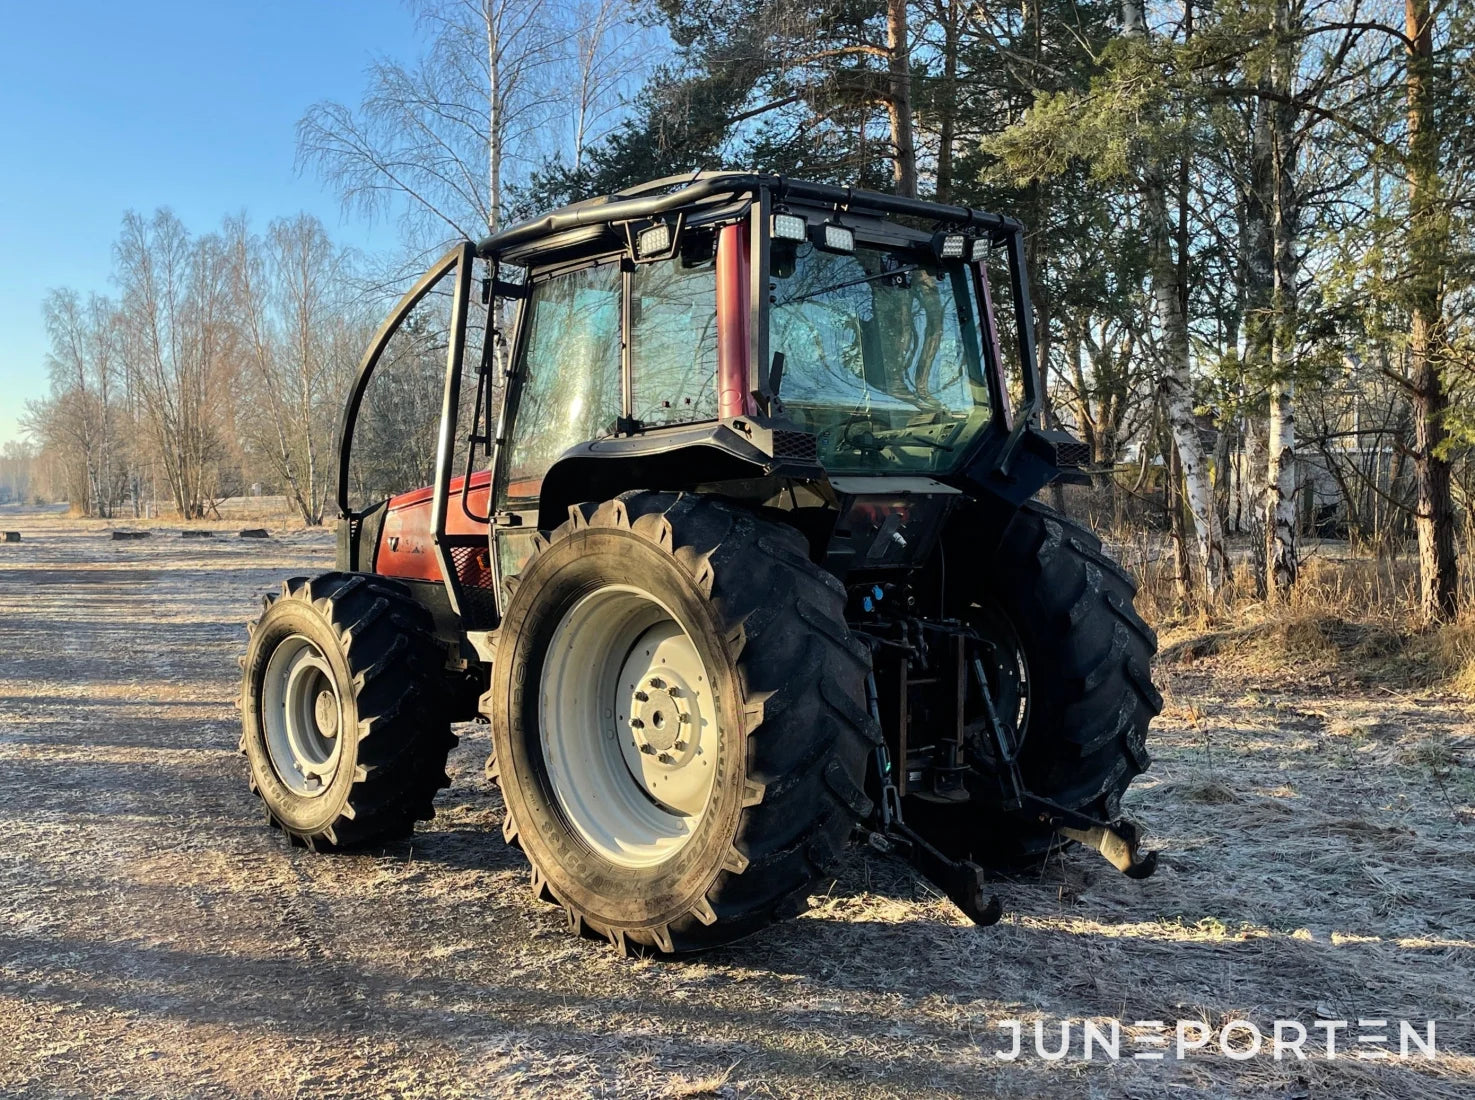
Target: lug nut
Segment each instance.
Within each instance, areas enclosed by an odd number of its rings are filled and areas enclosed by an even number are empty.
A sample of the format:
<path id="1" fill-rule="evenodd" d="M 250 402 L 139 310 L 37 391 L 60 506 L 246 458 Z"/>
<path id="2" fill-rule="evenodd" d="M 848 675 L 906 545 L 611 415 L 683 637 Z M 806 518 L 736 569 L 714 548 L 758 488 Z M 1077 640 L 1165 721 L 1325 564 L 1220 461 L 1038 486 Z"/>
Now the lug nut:
<path id="1" fill-rule="evenodd" d="M 674 763 L 674 758 L 668 753 L 663 752 L 658 755 L 658 761 L 665 764 L 669 764 Z"/>
<path id="2" fill-rule="evenodd" d="M 645 724 L 641 718 L 632 718 L 629 723 L 633 729 L 643 729 Z"/>
<path id="3" fill-rule="evenodd" d="M 643 742 L 639 744 L 639 749 L 641 753 L 649 755 L 655 754 L 655 749 L 649 744 Z"/>
<path id="4" fill-rule="evenodd" d="M 652 677 L 649 681 L 649 686 L 656 690 L 663 690 L 666 686 L 664 681 L 658 677 Z"/>
<path id="5" fill-rule="evenodd" d="M 634 697 L 637 701 L 642 702 L 648 701 L 649 697 L 645 691 L 636 691 Z"/>
<path id="6" fill-rule="evenodd" d="M 687 743 L 681 740 L 676 740 L 673 744 L 673 748 L 678 751 L 684 751 L 687 747 Z"/>

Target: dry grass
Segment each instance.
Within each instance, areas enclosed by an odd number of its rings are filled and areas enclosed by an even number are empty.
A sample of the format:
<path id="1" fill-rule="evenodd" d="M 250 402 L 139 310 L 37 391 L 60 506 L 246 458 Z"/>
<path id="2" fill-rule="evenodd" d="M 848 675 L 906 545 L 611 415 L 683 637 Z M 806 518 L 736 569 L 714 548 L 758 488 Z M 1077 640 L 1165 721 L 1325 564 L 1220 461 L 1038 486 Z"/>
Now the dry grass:
<path id="1" fill-rule="evenodd" d="M 1288 600 L 1267 601 L 1257 596 L 1248 565 L 1240 564 L 1212 605 L 1185 612 L 1178 599 L 1170 549 L 1161 538 L 1142 532 L 1112 541 L 1112 547 L 1139 579 L 1138 607 L 1159 632 L 1165 663 L 1191 662 L 1211 655 L 1245 673 L 1268 674 L 1284 669 L 1325 674 L 1343 682 L 1406 689 L 1434 688 L 1475 696 L 1475 613 L 1467 613 L 1454 622 L 1427 629 L 1418 618 L 1418 566 L 1412 558 L 1359 553 L 1343 543 L 1313 544 Z M 1231 547 L 1243 559 L 1245 547 Z"/>
<path id="2" fill-rule="evenodd" d="M 247 526 L 262 526 L 281 531 L 304 528 L 301 517 L 285 498 L 280 496 L 229 497 L 218 502 L 204 520 L 182 520 L 169 503 L 161 502 L 149 507 L 144 515 L 134 517 L 125 504 L 114 517 L 108 519 L 84 518 L 69 511 L 65 504 L 48 505 L 38 509 L 23 505 L 0 505 L 0 523 L 8 516 L 21 518 L 32 530 L 60 526 L 75 529 L 109 530 L 118 529 L 175 531 L 185 529 L 230 531 Z"/>

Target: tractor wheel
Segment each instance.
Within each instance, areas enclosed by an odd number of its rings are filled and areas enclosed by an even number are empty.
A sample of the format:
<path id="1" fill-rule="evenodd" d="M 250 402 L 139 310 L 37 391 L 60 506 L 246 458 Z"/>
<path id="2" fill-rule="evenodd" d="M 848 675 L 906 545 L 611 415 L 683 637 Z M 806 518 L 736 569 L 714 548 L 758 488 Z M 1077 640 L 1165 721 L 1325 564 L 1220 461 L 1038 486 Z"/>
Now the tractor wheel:
<path id="1" fill-rule="evenodd" d="M 701 495 L 641 491 L 570 509 L 570 518 L 540 545 L 516 581 L 500 632 L 489 703 L 495 753 L 492 766 L 508 807 L 503 830 L 529 857 L 534 893 L 563 907 L 573 930 L 604 937 L 621 950 L 693 951 L 732 941 L 803 909 L 814 882 L 831 871 L 856 822 L 871 810 L 863 789 L 868 754 L 880 739 L 864 701 L 869 652 L 850 636 L 843 615 L 845 595 L 840 583 L 809 561 L 799 533 Z"/>
<path id="2" fill-rule="evenodd" d="M 448 752 L 455 745 L 441 684 L 444 652 L 433 635 L 429 613 L 395 582 L 371 575 L 334 572 L 313 579 L 297 578 L 283 583 L 280 597 L 266 596 L 263 615 L 249 626 L 250 640 L 242 665 L 242 751 L 249 760 L 251 788 L 265 801 L 269 822 L 310 847 L 347 847 L 408 835 L 415 821 L 432 818 L 434 794 L 450 782 L 444 770 Z"/>
<path id="3" fill-rule="evenodd" d="M 1098 537 L 1059 513 L 1031 501 L 1018 512 L 1008 528 L 990 568 L 980 569 L 967 582 L 968 618 L 989 641 L 993 659 L 984 663 L 1001 720 L 1014 726 L 1019 744 L 1023 783 L 1036 794 L 1103 820 L 1119 818 L 1121 795 L 1150 762 L 1145 742 L 1149 722 L 1161 709 L 1163 699 L 1150 680 L 1150 661 L 1156 650 L 1156 635 L 1132 608 L 1136 586 L 1129 574 L 1104 554 Z M 1002 813 L 995 787 L 978 783 L 971 802 L 958 807 L 918 807 L 927 832 L 968 854 L 983 866 L 1016 871 L 1037 865 L 1065 841 L 1049 828 Z"/>

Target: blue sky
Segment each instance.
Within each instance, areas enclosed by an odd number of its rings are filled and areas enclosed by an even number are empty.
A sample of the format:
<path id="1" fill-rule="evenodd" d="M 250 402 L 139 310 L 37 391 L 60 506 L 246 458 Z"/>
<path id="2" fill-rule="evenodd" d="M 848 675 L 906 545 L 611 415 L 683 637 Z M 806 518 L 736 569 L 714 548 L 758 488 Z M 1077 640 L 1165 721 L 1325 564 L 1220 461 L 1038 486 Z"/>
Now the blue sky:
<path id="1" fill-rule="evenodd" d="M 46 341 L 40 306 L 48 289 L 60 286 L 110 293 L 111 248 L 125 211 L 169 206 L 195 231 L 213 228 L 225 214 L 246 210 L 258 224 L 303 209 L 319 215 L 337 239 L 360 246 L 390 245 L 395 227 L 342 216 L 337 198 L 310 173 L 299 176 L 294 169 L 295 123 L 309 105 L 324 98 L 356 102 L 365 84 L 364 70 L 376 55 L 410 56 L 415 50 L 412 15 L 396 0 L 254 0 L 250 3 L 73 0 L 69 3 L 8 3 L 0 9 L 0 317 L 0 444 L 14 437 L 26 401 L 44 395 Z"/>

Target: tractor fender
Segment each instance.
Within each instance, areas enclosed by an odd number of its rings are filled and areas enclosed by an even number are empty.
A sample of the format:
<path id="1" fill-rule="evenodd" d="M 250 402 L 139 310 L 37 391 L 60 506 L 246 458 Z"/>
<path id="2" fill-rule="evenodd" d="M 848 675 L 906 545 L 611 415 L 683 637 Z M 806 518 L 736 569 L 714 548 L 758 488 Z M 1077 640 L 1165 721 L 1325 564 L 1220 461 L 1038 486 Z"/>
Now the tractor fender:
<path id="1" fill-rule="evenodd" d="M 577 445 L 562 454 L 543 475 L 539 501 L 538 528 L 544 531 L 554 529 L 567 518 L 569 507 L 584 502 L 607 500 L 631 489 L 692 490 L 704 484 L 785 475 L 808 477 L 824 476 L 819 466 L 775 458 L 758 444 L 767 440 L 762 429 L 741 419 L 688 425 L 598 440 Z"/>

